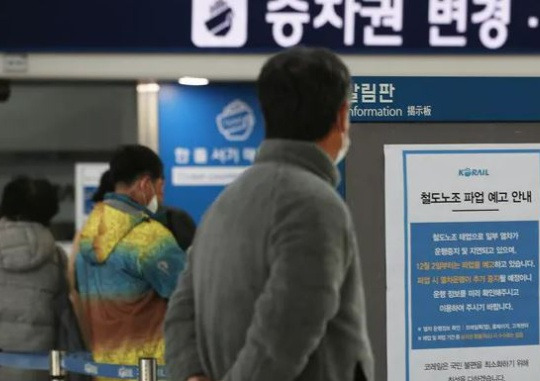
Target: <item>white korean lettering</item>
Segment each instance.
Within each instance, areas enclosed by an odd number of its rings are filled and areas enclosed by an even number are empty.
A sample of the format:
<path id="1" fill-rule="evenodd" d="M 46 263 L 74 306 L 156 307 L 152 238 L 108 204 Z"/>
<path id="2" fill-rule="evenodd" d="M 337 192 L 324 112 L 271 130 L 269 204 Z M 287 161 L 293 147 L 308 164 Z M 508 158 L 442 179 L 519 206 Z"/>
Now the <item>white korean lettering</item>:
<path id="1" fill-rule="evenodd" d="M 400 46 L 403 42 L 402 36 L 395 34 L 377 34 L 377 30 L 381 28 L 395 32 L 401 32 L 403 28 L 403 0 L 363 0 L 366 5 L 362 5 L 358 0 L 345 0 L 345 12 L 344 41 L 345 45 L 350 46 L 355 44 L 355 23 L 357 15 L 370 19 L 370 25 L 364 26 L 364 35 L 363 41 L 366 46 Z"/>
<path id="2" fill-rule="evenodd" d="M 303 0 L 273 0 L 268 2 L 267 7 L 268 13 L 266 16 L 266 22 L 273 25 L 272 30 L 273 36 L 277 44 L 283 47 L 288 47 L 296 45 L 302 41 L 304 25 L 310 22 L 309 5 L 307 1 Z M 295 10 L 280 12 L 287 7 Z M 286 33 L 286 26 L 290 26 L 290 33 Z"/>
<path id="3" fill-rule="evenodd" d="M 359 85 L 355 83 L 353 86 L 353 90 L 352 90 L 350 103 L 353 104 L 357 104 L 358 102 L 358 94 L 361 90 L 360 86 Z"/>
<path id="4" fill-rule="evenodd" d="M 431 46 L 450 47 L 464 47 L 467 43 L 467 38 L 463 35 L 467 30 L 467 0 L 430 0 L 428 15 L 430 27 L 430 32 L 429 41 Z M 455 23 L 456 34 L 451 35 L 441 33 L 441 26 L 451 26 Z"/>
<path id="5" fill-rule="evenodd" d="M 379 84 L 379 102 L 382 103 L 393 103 L 393 99 L 394 95 L 395 87 L 393 84 L 387 83 L 383 83 Z"/>
<path id="6" fill-rule="evenodd" d="M 361 85 L 361 97 L 362 103 L 376 103 L 377 101 L 377 89 L 376 84 L 372 84 L 366 83 Z"/>
<path id="7" fill-rule="evenodd" d="M 473 4 L 483 7 L 483 9 L 472 14 L 472 20 L 473 24 L 480 24 L 479 37 L 483 45 L 490 49 L 497 49 L 503 46 L 506 42 L 508 38 L 508 25 L 510 24 L 511 4 L 511 0 L 473 0 Z"/>
<path id="8" fill-rule="evenodd" d="M 190 160 L 190 153 L 191 155 L 190 149 L 181 147 L 177 147 L 174 152 L 175 156 L 175 160 L 176 164 L 188 164 Z"/>
<path id="9" fill-rule="evenodd" d="M 257 149 L 255 148 L 244 148 L 242 151 L 243 160 L 248 161 L 253 163 L 255 161 L 257 153 Z"/>
<path id="10" fill-rule="evenodd" d="M 355 41 L 355 22 L 356 16 L 360 14 L 361 8 L 361 4 L 354 0 L 345 0 L 345 14 L 344 37 L 344 44 L 348 46 L 354 45 Z"/>
<path id="11" fill-rule="evenodd" d="M 208 152 L 206 148 L 198 147 L 200 148 L 195 148 L 193 152 L 193 159 L 196 164 L 206 164 L 208 161 Z"/>
<path id="12" fill-rule="evenodd" d="M 342 29 L 343 27 L 343 20 L 336 12 L 335 6 L 343 4 L 343 0 L 315 0 L 315 4 L 322 5 L 322 9 L 319 15 L 315 17 L 313 25 L 316 29 L 323 27 L 327 24 L 332 24 L 335 28 Z"/>
<path id="13" fill-rule="evenodd" d="M 371 23 L 364 28 L 364 43 L 368 46 L 401 46 L 403 42 L 402 36 L 398 35 L 382 34 L 377 34 L 376 30 L 382 28 L 390 29 L 394 32 L 401 32 L 403 28 L 403 0 L 364 0 L 365 4 L 370 3 L 370 5 L 362 7 L 360 13 L 363 17 L 370 18 Z"/>

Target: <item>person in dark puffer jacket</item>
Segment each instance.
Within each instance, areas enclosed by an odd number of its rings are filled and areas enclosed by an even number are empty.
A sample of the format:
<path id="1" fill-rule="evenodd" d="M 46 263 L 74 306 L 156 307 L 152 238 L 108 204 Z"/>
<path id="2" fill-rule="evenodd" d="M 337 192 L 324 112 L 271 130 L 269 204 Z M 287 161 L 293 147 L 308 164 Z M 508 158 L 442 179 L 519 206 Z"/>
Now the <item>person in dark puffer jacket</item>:
<path id="1" fill-rule="evenodd" d="M 64 253 L 56 246 L 55 241 L 48 227 L 50 221 L 58 211 L 58 198 L 54 187 L 46 180 L 37 180 L 21 177 L 12 181 L 5 187 L 0 208 L 0 350 L 7 352 L 43 352 L 53 349 L 57 336 L 53 301 L 60 289 L 61 270 L 60 261 L 64 260 Z M 2 367 L 0 371 L 0 381 L 48 381 L 48 372 L 19 370 Z"/>

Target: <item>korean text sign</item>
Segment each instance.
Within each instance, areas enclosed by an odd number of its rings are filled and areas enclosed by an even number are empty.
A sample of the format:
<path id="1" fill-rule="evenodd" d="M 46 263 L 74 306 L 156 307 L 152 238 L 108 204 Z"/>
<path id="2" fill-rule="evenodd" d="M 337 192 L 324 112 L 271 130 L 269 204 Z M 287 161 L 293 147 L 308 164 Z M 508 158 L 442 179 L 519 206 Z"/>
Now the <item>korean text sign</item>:
<path id="1" fill-rule="evenodd" d="M 539 281 L 540 145 L 474 145 L 392 146 L 385 146 L 387 211 L 388 350 L 389 380 L 439 381 L 482 380 L 536 380 L 540 370 L 539 321 Z"/>
<path id="2" fill-rule="evenodd" d="M 166 204 L 184 209 L 197 221 L 226 185 L 233 181 L 255 161 L 256 153 L 264 135 L 264 124 L 254 86 L 249 84 L 237 85 L 214 85 L 203 87 L 194 87 L 174 85 L 162 85 L 159 96 L 159 147 L 160 155 L 165 164 L 166 178 L 165 192 Z"/>
<path id="3" fill-rule="evenodd" d="M 165 205 L 176 206 L 186 210 L 198 223 L 204 213 L 224 188 L 255 162 L 257 151 L 264 137 L 264 120 L 259 104 L 254 84 L 223 84 L 200 87 L 194 87 L 174 85 L 162 85 L 159 95 L 159 153 L 165 165 Z M 342 177 L 337 191 L 345 198 L 345 160 L 338 167 Z"/>
<path id="4" fill-rule="evenodd" d="M 258 1 L 238 0 L 190 0 L 183 1 L 165 0 L 158 2 L 135 0 L 129 3 L 100 0 L 75 5 L 67 0 L 58 0 L 53 8 L 35 0 L 6 3 L 1 14 L 7 15 L 0 24 L 0 50 L 49 51 L 170 51 L 229 50 L 233 52 L 267 52 L 299 44 L 323 46 L 347 53 L 382 52 L 409 54 L 417 52 L 424 53 L 452 52 L 475 53 L 481 52 L 536 53 L 540 51 L 540 6 L 536 0 L 269 0 Z"/>
<path id="5" fill-rule="evenodd" d="M 540 114 L 536 99 L 536 95 L 540 88 L 540 79 L 531 77 L 506 78 L 501 77 L 354 77 L 350 98 L 350 118 L 352 122 L 402 122 L 487 121 L 501 122 L 506 121 L 536 121 L 540 119 Z"/>

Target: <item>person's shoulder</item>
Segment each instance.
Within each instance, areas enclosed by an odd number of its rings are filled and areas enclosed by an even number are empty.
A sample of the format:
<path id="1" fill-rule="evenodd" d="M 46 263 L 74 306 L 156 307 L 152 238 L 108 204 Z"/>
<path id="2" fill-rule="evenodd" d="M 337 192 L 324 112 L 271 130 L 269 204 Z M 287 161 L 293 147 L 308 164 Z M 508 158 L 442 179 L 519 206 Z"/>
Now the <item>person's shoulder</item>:
<path id="1" fill-rule="evenodd" d="M 292 197 L 296 199 L 300 202 L 315 202 L 342 208 L 346 206 L 336 189 L 329 180 L 305 169 L 292 166 L 283 167 L 282 175 L 280 178 L 280 188 L 283 192 L 287 192 Z"/>

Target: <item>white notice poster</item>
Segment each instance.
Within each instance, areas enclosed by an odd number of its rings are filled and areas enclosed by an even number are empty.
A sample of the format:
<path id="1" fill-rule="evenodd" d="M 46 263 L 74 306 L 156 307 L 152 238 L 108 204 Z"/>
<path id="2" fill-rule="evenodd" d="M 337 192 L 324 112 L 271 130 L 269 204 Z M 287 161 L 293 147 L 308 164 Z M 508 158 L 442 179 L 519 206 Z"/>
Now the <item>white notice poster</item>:
<path id="1" fill-rule="evenodd" d="M 540 381 L 539 312 L 539 227 L 540 145 L 385 145 L 386 241 L 387 286 L 388 381 Z"/>

